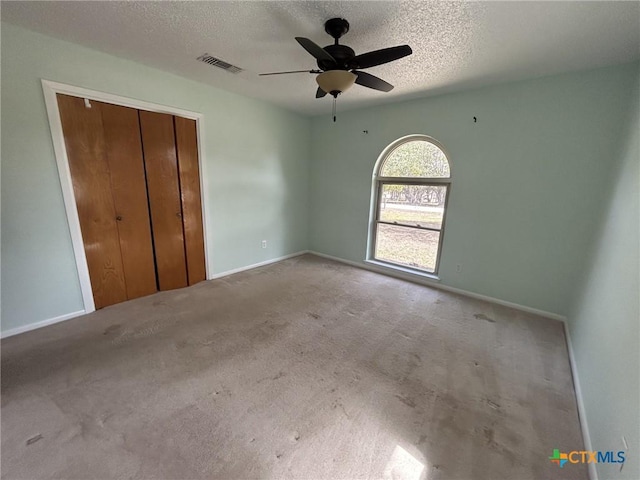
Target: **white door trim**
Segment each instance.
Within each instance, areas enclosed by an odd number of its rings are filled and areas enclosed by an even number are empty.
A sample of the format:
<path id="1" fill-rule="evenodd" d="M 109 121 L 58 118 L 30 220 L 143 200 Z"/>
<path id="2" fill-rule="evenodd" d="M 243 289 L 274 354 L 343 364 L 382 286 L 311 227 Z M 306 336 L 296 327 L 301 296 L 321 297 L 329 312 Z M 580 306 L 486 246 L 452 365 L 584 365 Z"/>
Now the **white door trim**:
<path id="1" fill-rule="evenodd" d="M 202 142 L 204 126 L 203 114 L 178 108 L 134 99 L 113 94 L 42 79 L 42 86 L 63 197 L 81 289 L 85 312 L 89 313 L 95 311 L 95 307 L 76 203 L 63 132 L 56 95 L 59 93 L 142 110 L 169 114 L 191 119 L 196 121 L 200 179 L 203 229 L 205 252 L 206 279 L 211 279 L 210 258 L 207 237 L 206 207 L 208 203 L 208 191 L 205 180 L 207 177 L 203 162 L 204 154 Z"/>

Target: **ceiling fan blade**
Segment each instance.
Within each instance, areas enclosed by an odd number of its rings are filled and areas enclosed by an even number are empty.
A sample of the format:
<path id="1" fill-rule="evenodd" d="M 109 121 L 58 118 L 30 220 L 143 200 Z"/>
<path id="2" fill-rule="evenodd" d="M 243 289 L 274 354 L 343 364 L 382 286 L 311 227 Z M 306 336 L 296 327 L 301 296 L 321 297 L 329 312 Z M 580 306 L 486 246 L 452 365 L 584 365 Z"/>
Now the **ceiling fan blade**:
<path id="1" fill-rule="evenodd" d="M 319 87 L 318 88 L 316 92 L 315 98 L 321 98 L 325 96 L 326 96 L 327 93 Z"/>
<path id="2" fill-rule="evenodd" d="M 323 72 L 320 70 L 298 70 L 296 71 L 286 71 L 280 72 L 262 73 L 258 75 L 260 76 L 279 75 L 283 74 L 302 73 L 312 73 L 317 74 Z"/>
<path id="3" fill-rule="evenodd" d="M 295 37 L 296 41 L 309 53 L 313 56 L 319 61 L 331 62 L 332 64 L 336 64 L 336 60 L 325 50 L 319 46 L 309 39 L 302 37 Z"/>
<path id="4" fill-rule="evenodd" d="M 376 76 L 370 74 L 362 71 L 353 70 L 353 74 L 354 72 L 357 76 L 355 83 L 369 88 L 385 92 L 391 91 L 394 87 L 394 86 Z"/>
<path id="5" fill-rule="evenodd" d="M 402 46 L 391 47 L 366 53 L 356 56 L 349 62 L 354 68 L 368 68 L 390 62 L 412 54 L 412 49 L 407 45 L 400 45 Z"/>

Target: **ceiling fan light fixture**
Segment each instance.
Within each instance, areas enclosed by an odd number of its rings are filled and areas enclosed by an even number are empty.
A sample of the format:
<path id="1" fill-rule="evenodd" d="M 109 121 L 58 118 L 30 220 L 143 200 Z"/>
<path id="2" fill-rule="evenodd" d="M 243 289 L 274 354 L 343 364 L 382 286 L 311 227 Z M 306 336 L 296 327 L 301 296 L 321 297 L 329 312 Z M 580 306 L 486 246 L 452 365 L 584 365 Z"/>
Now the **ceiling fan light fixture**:
<path id="1" fill-rule="evenodd" d="M 355 82 L 357 78 L 357 75 L 351 72 L 344 70 L 329 70 L 316 76 L 316 80 L 320 88 L 325 92 L 335 96 L 349 89 Z"/>

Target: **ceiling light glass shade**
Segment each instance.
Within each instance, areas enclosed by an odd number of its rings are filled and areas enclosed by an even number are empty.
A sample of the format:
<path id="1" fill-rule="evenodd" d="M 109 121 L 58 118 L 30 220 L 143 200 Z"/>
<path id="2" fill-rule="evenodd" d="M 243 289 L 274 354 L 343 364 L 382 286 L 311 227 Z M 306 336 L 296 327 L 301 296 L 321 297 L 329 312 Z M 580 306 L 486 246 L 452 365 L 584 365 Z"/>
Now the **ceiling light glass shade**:
<path id="1" fill-rule="evenodd" d="M 320 88 L 325 92 L 331 94 L 334 92 L 342 93 L 351 87 L 355 82 L 357 75 L 348 71 L 342 70 L 329 70 L 316 76 L 316 80 Z"/>

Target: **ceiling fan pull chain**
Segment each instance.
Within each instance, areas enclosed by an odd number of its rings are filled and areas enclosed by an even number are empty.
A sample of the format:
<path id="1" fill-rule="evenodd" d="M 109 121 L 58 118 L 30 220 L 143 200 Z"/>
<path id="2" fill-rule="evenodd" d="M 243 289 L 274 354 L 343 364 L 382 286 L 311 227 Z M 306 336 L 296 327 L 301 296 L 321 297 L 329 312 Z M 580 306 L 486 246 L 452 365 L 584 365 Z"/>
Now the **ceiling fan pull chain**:
<path id="1" fill-rule="evenodd" d="M 337 96 L 334 96 L 333 99 L 333 106 L 332 110 L 333 122 L 336 122 L 336 104 Z"/>

